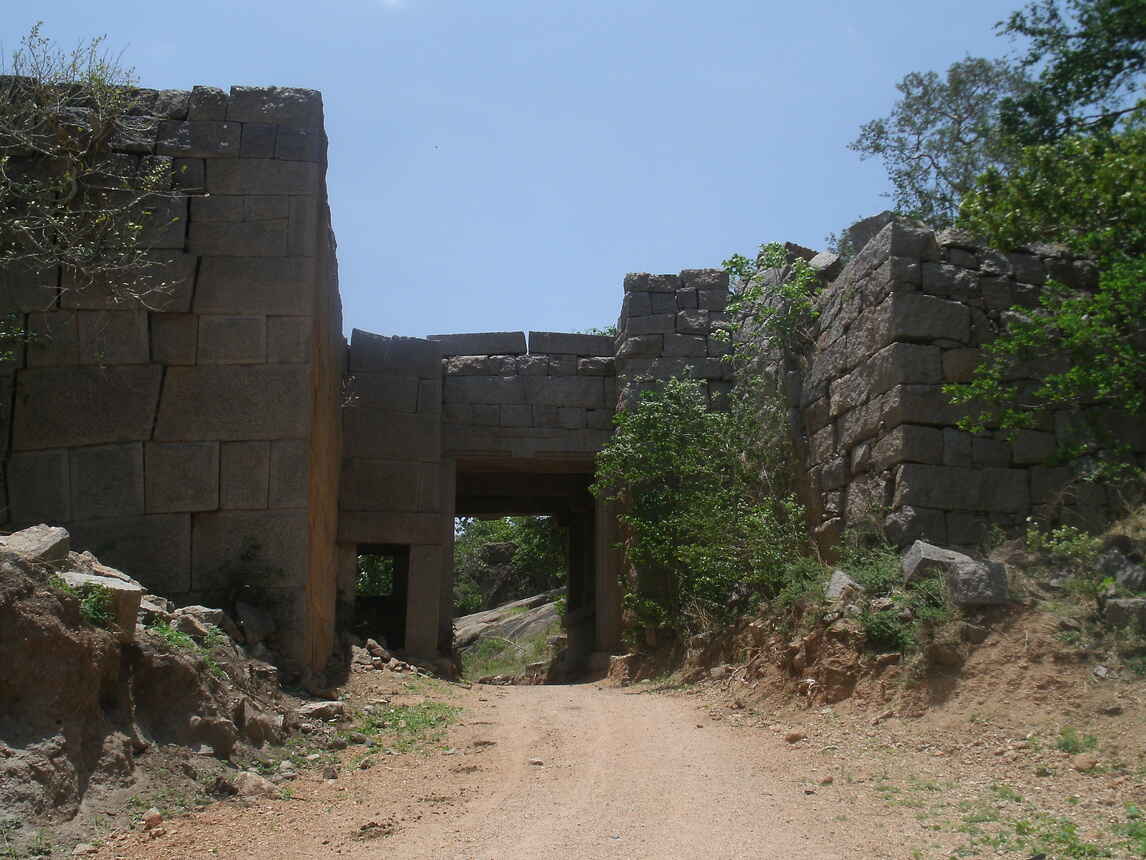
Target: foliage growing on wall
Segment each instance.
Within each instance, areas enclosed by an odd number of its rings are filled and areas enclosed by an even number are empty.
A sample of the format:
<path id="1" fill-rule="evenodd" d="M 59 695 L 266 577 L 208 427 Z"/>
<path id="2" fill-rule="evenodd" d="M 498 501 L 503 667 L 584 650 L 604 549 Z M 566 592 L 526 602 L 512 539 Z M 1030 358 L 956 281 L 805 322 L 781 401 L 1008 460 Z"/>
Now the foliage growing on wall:
<path id="1" fill-rule="evenodd" d="M 128 143 L 155 120 L 133 115 L 138 99 L 133 73 L 106 50 L 102 36 L 68 50 L 60 48 L 43 35 L 37 23 L 4 64 L 0 78 L 0 269 L 12 282 L 82 290 L 98 283 L 122 301 L 140 301 L 164 285 L 146 277 L 155 264 L 142 241 L 150 224 L 158 220 L 153 204 L 171 188 L 171 159 L 152 156 L 139 157 L 113 150 Z M 3 334 L 9 349 L 21 329 L 18 319 L 8 318 Z"/>

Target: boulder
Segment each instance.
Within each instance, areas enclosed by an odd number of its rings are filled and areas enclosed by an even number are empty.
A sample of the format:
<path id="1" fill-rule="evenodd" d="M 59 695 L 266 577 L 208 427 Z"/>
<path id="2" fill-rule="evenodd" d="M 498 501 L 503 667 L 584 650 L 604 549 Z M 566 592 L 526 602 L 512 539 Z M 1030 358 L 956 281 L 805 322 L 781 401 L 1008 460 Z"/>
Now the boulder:
<path id="1" fill-rule="evenodd" d="M 319 701 L 307 703 L 297 710 L 297 714 L 300 719 L 323 720 L 343 719 L 346 715 L 345 703 L 339 701 Z"/>
<path id="2" fill-rule="evenodd" d="M 1107 624 L 1118 627 L 1133 626 L 1146 630 L 1146 598 L 1117 598 L 1106 600 L 1104 608 L 1104 617 Z"/>
<path id="3" fill-rule="evenodd" d="M 27 528 L 5 536 L 0 536 L 0 549 L 16 553 L 28 562 L 57 568 L 67 561 L 70 550 L 70 535 L 64 528 L 41 524 Z"/>
<path id="4" fill-rule="evenodd" d="M 63 571 L 58 576 L 69 586 L 81 591 L 95 587 L 102 587 L 110 594 L 112 602 L 112 613 L 119 632 L 120 641 L 124 643 L 133 641 L 137 616 L 144 590 L 139 584 L 97 574 L 74 571 Z"/>
<path id="5" fill-rule="evenodd" d="M 171 625 L 174 629 L 189 636 L 201 645 L 210 635 L 209 627 L 195 615 L 177 615 L 172 616 Z"/>
<path id="6" fill-rule="evenodd" d="M 382 645 L 372 638 L 368 638 L 365 643 L 365 648 L 371 657 L 389 661 L 391 655 Z"/>
<path id="7" fill-rule="evenodd" d="M 170 601 L 146 593 L 142 598 L 137 614 L 138 621 L 145 626 L 152 626 L 163 623 L 170 624 L 172 617 Z"/>
<path id="8" fill-rule="evenodd" d="M 192 605 L 175 610 L 175 617 L 188 615 L 193 616 L 204 624 L 212 625 L 220 629 L 235 642 L 242 642 L 242 634 L 236 624 L 223 610 L 199 605 Z"/>
<path id="9" fill-rule="evenodd" d="M 843 570 L 835 570 L 825 587 L 825 595 L 826 599 L 833 602 L 838 601 L 845 601 L 862 596 L 864 592 L 863 588 Z"/>
<path id="10" fill-rule="evenodd" d="M 958 607 L 1003 605 L 1009 602 L 1009 593 L 1005 566 L 995 562 L 977 560 L 961 553 L 916 540 L 901 559 L 906 583 L 910 583 L 935 574 L 943 576 L 951 602 Z"/>
<path id="11" fill-rule="evenodd" d="M 840 255 L 829 251 L 822 251 L 813 257 L 809 264 L 812 269 L 823 279 L 828 282 L 832 281 L 839 274 L 843 267 L 843 261 Z"/>
<path id="12" fill-rule="evenodd" d="M 1146 591 L 1146 567 L 1135 563 L 1129 559 L 1118 548 L 1111 548 L 1102 553 L 1098 558 L 1096 563 L 1099 571 L 1103 577 L 1112 577 L 1118 586 L 1133 592 Z"/>
<path id="13" fill-rule="evenodd" d="M 253 772 L 244 771 L 237 774 L 232 781 L 233 787 L 238 795 L 244 797 L 254 797 L 277 798 L 280 793 L 278 788 L 275 784 Z"/>
<path id="14" fill-rule="evenodd" d="M 195 740 L 210 747 L 215 756 L 221 759 L 229 760 L 236 742 L 239 736 L 238 729 L 231 720 L 221 717 L 202 717 L 194 714 L 190 719 L 191 734 Z"/>

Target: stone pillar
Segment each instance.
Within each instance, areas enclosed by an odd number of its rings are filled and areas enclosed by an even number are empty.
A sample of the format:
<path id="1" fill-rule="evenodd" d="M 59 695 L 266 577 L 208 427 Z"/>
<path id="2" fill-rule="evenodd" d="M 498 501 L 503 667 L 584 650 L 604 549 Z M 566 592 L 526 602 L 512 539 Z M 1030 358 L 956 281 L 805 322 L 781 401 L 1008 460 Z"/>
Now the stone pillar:
<path id="1" fill-rule="evenodd" d="M 440 496 L 443 513 L 443 533 L 438 628 L 438 652 L 443 655 L 451 655 L 453 648 L 453 585 L 454 575 L 453 560 L 454 538 L 454 523 L 456 500 L 456 460 L 444 459 L 441 464 L 440 474 L 441 482 Z"/>
<path id="2" fill-rule="evenodd" d="M 442 579 L 443 550 L 440 545 L 411 546 L 406 618 L 405 650 L 410 656 L 431 659 L 437 656 Z"/>
<path id="3" fill-rule="evenodd" d="M 595 594 L 596 652 L 615 653 L 620 649 L 622 628 L 620 579 L 623 554 L 617 546 L 621 538 L 615 503 L 597 499 L 594 512 L 595 521 L 594 542 L 596 589 Z"/>

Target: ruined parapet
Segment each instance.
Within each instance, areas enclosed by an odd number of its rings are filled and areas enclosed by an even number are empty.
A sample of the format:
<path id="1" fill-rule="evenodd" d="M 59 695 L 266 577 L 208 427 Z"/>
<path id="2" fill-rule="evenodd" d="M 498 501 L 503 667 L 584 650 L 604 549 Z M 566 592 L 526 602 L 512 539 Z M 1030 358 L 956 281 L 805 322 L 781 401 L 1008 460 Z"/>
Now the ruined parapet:
<path id="1" fill-rule="evenodd" d="M 154 591 L 185 601 L 232 601 L 241 589 L 273 610 L 287 635 L 276 644 L 294 666 L 321 667 L 331 647 L 325 616 L 333 613 L 334 499 L 326 484 L 337 480 L 338 444 L 336 398 L 341 367 L 340 309 L 325 192 L 326 147 L 320 94 L 312 90 L 235 87 L 229 92 L 198 86 L 192 91 L 144 91 L 131 140 L 118 143 L 119 157 L 160 159 L 171 164 L 172 190 L 145 241 L 162 264 L 154 272 L 168 287 L 142 305 L 119 302 L 97 286 L 76 292 L 57 276 L 57 287 L 32 296 L 6 281 L 0 308 L 16 306 L 33 338 L 2 378 L 14 386 L 13 409 L 4 411 L 7 493 L 6 515 L 12 527 L 47 521 L 67 525 L 76 544 L 125 569 Z"/>
<path id="2" fill-rule="evenodd" d="M 1061 493 L 1073 475 L 1069 467 L 1050 465 L 1059 447 L 1070 442 L 1072 422 L 1066 412 L 1045 417 L 1037 428 L 1022 431 L 1012 442 L 996 431 L 972 436 L 955 425 L 968 409 L 952 405 L 942 390 L 943 384 L 967 381 L 980 359 L 982 347 L 997 335 L 1011 306 L 1036 307 L 1041 286 L 1050 277 L 1076 287 L 1093 286 L 1097 275 L 1092 265 L 1051 247 L 1006 254 L 979 248 L 966 236 L 952 230 L 939 234 L 909 223 L 895 222 L 885 227 L 849 264 L 821 296 L 817 338 L 800 394 L 801 413 L 808 444 L 810 475 L 819 504 L 815 526 L 822 546 L 835 543 L 845 527 L 876 523 L 901 545 L 921 537 L 942 544 L 977 546 L 991 526 L 1012 527 L 1051 504 L 1065 517 L 1090 523 L 1104 514 L 1109 501 L 1102 485 L 1083 484 Z M 1146 429 L 1126 427 L 1122 438 L 1140 453 L 1146 451 Z M 1049 367 L 1018 367 L 1015 378 L 1033 383 Z"/>
<path id="3" fill-rule="evenodd" d="M 624 298 L 618 325 L 616 361 L 619 384 L 619 409 L 634 405 L 642 391 L 655 387 L 659 381 L 688 372 L 695 378 L 704 380 L 710 404 L 717 407 L 732 385 L 732 366 L 723 357 L 730 351 L 727 342 L 713 335 L 715 329 L 726 320 L 725 310 L 729 299 L 729 280 L 726 272 L 716 269 L 683 270 L 679 275 L 638 273 L 627 275 L 624 282 Z"/>

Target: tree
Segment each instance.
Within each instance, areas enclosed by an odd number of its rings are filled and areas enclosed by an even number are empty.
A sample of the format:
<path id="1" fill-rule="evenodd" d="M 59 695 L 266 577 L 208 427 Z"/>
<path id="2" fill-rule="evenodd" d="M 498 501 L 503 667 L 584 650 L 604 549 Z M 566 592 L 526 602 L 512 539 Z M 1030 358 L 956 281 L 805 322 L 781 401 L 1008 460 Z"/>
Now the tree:
<path id="1" fill-rule="evenodd" d="M 892 197 L 896 211 L 922 220 L 936 228 L 948 226 L 955 220 L 962 197 L 974 187 L 976 179 L 989 167 L 1004 169 L 1014 160 L 1015 148 L 997 132 L 1003 100 L 1021 98 L 1031 86 L 1026 74 L 1005 61 L 969 57 L 951 65 L 943 77 L 934 72 L 912 72 L 895 85 L 901 95 L 888 116 L 872 120 L 861 127 L 859 136 L 848 146 L 862 158 L 880 157 L 893 186 Z"/>
<path id="2" fill-rule="evenodd" d="M 994 246 L 1007 249 L 1035 242 L 1061 242 L 1077 255 L 1095 260 L 1100 272 L 1096 291 L 1077 290 L 1052 281 L 1041 293 L 1039 307 L 1033 312 L 1014 309 L 1009 329 L 985 349 L 986 357 L 969 383 L 947 388 L 957 403 L 978 403 L 980 408 L 963 423 L 970 429 L 980 429 L 991 422 L 1012 430 L 1030 426 L 1044 410 L 1102 406 L 1135 416 L 1146 413 L 1146 198 L 1146 129 L 1138 128 L 1121 133 L 1063 137 L 1055 143 L 1026 147 L 1011 174 L 988 173 L 964 202 L 961 223 Z M 1057 359 L 1063 366 L 1045 375 L 1031 390 L 1012 381 L 1015 363 Z"/>
<path id="3" fill-rule="evenodd" d="M 1070 134 L 1108 132 L 1136 116 L 1140 117 L 1146 104 L 1142 91 L 1146 60 L 1146 0 L 1035 0 L 996 26 L 1001 33 L 1030 40 L 1020 64 L 1027 69 L 1041 69 L 1034 87 L 1024 93 L 1007 97 L 1001 106 L 1001 127 L 1006 134 L 1023 143 L 1047 143 Z"/>
<path id="4" fill-rule="evenodd" d="M 80 291 L 97 284 L 120 300 L 137 302 L 164 286 L 148 276 L 155 261 L 146 248 L 146 230 L 157 217 L 152 204 L 171 187 L 171 159 L 119 152 L 155 120 L 133 115 L 139 96 L 132 73 L 105 50 L 102 36 L 68 51 L 57 48 L 35 25 L 2 68 L 0 79 L 0 285 L 10 291 L 19 286 L 61 286 Z M 10 315 L 0 327 L 0 338 L 18 336 L 20 320 Z"/>
<path id="5" fill-rule="evenodd" d="M 489 520 L 462 518 L 455 533 L 454 552 L 454 602 L 456 612 L 464 614 L 490 608 L 502 602 L 527 597 L 562 587 L 565 582 L 567 561 L 564 530 L 552 516 L 514 516 Z M 506 564 L 488 565 L 486 547 L 501 544 L 507 559 Z"/>

